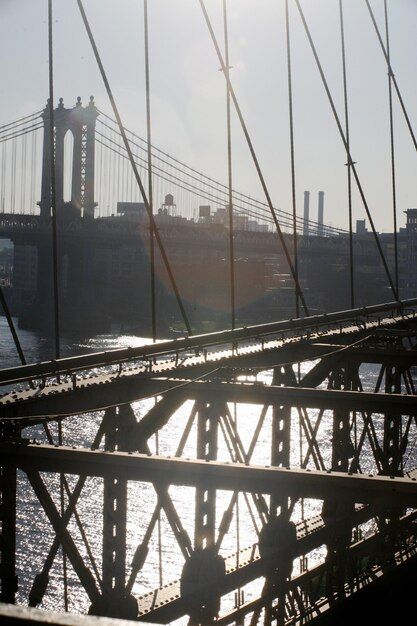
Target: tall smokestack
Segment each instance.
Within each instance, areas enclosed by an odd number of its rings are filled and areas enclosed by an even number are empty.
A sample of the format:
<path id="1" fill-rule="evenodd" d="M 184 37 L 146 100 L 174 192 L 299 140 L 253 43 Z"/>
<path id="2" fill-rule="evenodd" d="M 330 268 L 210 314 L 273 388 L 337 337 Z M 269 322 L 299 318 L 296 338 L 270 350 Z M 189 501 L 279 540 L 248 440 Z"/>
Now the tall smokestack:
<path id="1" fill-rule="evenodd" d="M 309 217 L 309 202 L 310 192 L 308 191 L 304 191 L 304 220 L 303 231 L 303 235 L 307 237 L 309 234 L 309 223 L 308 225 Z"/>
<path id="2" fill-rule="evenodd" d="M 323 222 L 324 210 L 324 192 L 319 190 L 318 195 L 318 235 L 323 235 L 323 226 L 324 220 Z"/>

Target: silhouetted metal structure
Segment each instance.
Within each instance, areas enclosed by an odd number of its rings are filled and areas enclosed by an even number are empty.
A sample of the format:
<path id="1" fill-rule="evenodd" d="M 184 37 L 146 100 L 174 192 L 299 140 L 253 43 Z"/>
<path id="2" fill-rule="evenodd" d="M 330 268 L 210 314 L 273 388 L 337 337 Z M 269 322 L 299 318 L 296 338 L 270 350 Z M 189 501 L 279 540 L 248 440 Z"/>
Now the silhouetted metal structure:
<path id="1" fill-rule="evenodd" d="M 374 586 L 393 576 L 397 582 L 415 571 L 417 494 L 412 460 L 417 432 L 415 408 L 416 327 L 415 301 L 380 306 L 161 342 L 135 349 L 123 349 L 14 368 L 0 373 L 0 384 L 22 386 L 0 397 L 2 479 L 1 600 L 13 603 L 16 597 L 15 540 L 20 508 L 16 503 L 16 473 L 23 471 L 51 525 L 53 539 L 43 565 L 30 585 L 28 600 L 31 607 L 40 604 L 48 587 L 50 567 L 61 543 L 80 584 L 88 595 L 92 614 L 168 624 L 186 614 L 192 624 L 297 624 L 323 619 L 357 594 L 364 607 Z M 137 597 L 132 589 L 145 563 L 160 512 L 164 513 L 183 559 L 182 575 L 152 592 Z M 68 527 L 71 519 L 84 526 L 78 505 L 87 479 L 99 476 L 102 502 L 102 555 L 90 552 Z M 27 427 L 57 419 L 65 425 L 67 416 L 85 412 L 82 446 L 33 443 L 24 437 Z M 127 553 L 131 541 L 127 519 L 133 482 L 142 488 L 143 537 L 129 563 Z M 153 440 L 190 402 L 187 419 L 177 431 L 178 447 L 174 455 L 155 454 Z M 235 523 L 240 501 L 240 518 L 252 527 L 257 540 L 233 553 L 223 548 L 230 534 L 237 540 Z M 194 498 L 193 538 L 171 489 L 177 485 L 186 488 L 187 498 Z M 257 597 L 246 602 L 240 593 L 231 607 L 230 595 L 254 582 L 262 582 Z M 46 477 L 51 474 L 60 475 L 65 495 L 62 511 L 56 503 L 57 489 Z M 365 390 L 361 371 L 365 363 L 375 364 L 375 385 Z M 254 466 L 252 459 L 263 437 L 269 440 L 270 456 Z M 138 420 L 130 404 L 148 398 L 158 398 Z M 240 404 L 259 407 L 255 426 L 239 411 Z M 194 427 L 195 458 L 184 458 L 184 449 Z M 149 485 L 155 490 L 156 502 L 147 509 Z M 313 365 L 300 375 L 297 364 L 307 360 Z M 314 503 L 308 515 L 303 512 L 307 502 Z M 226 504 L 218 495 L 227 490 Z M 308 564 L 318 550 L 313 567 Z"/>

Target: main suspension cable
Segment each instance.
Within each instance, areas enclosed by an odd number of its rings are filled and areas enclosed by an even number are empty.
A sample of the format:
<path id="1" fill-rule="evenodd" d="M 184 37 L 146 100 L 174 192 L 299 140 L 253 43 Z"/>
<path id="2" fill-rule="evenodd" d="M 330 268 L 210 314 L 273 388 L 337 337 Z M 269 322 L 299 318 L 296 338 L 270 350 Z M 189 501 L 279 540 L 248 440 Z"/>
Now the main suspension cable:
<path id="1" fill-rule="evenodd" d="M 2 133 L 5 129 L 16 128 L 23 125 L 27 125 L 30 121 L 32 121 L 37 118 L 40 118 L 42 111 L 37 111 L 33 113 L 22 117 L 17 120 L 1 125 L 0 126 L 0 133 Z"/>
<path id="2" fill-rule="evenodd" d="M 182 180 L 177 176 L 153 164 L 153 172 L 156 177 L 174 185 L 179 188 L 195 194 L 208 200 L 222 203 L 226 199 L 221 195 L 215 195 L 215 193 L 222 194 L 222 190 L 209 186 L 214 189 L 213 193 L 206 191 L 187 181 Z M 246 203 L 254 209 L 252 211 L 246 207 L 235 202 L 235 208 L 239 208 L 242 212 L 251 217 L 262 220 L 269 223 L 274 223 L 271 213 L 267 205 L 253 199 L 248 198 L 251 201 Z M 125 148 L 114 140 L 97 130 L 96 135 L 103 139 L 96 139 L 97 143 L 106 148 L 113 153 L 124 159 L 129 160 L 129 158 L 125 152 Z M 310 233 L 316 231 L 318 227 L 318 223 L 297 217 L 298 226 L 301 230 L 306 222 L 309 224 Z M 292 225 L 291 214 L 282 212 L 281 224 L 291 230 Z M 330 227 L 325 227 L 325 232 L 329 235 L 345 235 L 347 231 Z M 136 165 L 140 166 L 146 166 L 146 159 L 137 154 L 133 153 Z M 163 164 L 170 164 L 162 160 Z M 114 147 L 108 144 L 114 144 Z M 136 145 L 132 141 L 132 145 Z M 175 170 L 179 169 L 174 167 Z"/>
<path id="3" fill-rule="evenodd" d="M 39 123 L 33 124 L 33 125 L 20 130 L 16 132 L 11 132 L 7 134 L 3 135 L 0 135 L 0 143 L 2 143 L 12 139 L 20 137 L 32 132 L 40 129 L 43 128 L 43 124 L 41 122 Z"/>
<path id="4" fill-rule="evenodd" d="M 188 178 L 192 179 L 205 186 L 220 191 L 222 188 L 227 195 L 228 189 L 226 185 L 198 171 L 158 148 L 152 146 L 154 152 L 154 158 L 165 164 L 182 173 L 186 170 L 192 172 L 192 174 L 187 174 Z M 252 206 L 259 206 L 259 210 L 267 211 L 270 216 L 270 210 L 268 205 L 234 189 L 233 194 L 234 198 L 240 198 L 242 202 L 246 202 Z M 348 231 L 344 229 L 324 225 L 327 234 L 346 234 Z M 279 215 L 281 219 L 288 220 L 292 217 L 291 213 L 282 209 L 274 208 L 275 212 Z M 298 216 L 297 221 L 301 228 L 305 224 L 309 224 L 310 228 L 317 227 L 317 223 L 311 220 L 306 220 Z M 144 139 L 128 129 L 125 128 L 126 132 L 142 143 L 146 143 Z M 109 116 L 100 110 L 100 114 L 114 124 L 118 124 Z M 145 149 L 136 142 L 130 139 L 130 144 L 137 147 L 141 150 Z M 111 128 L 105 121 L 99 119 L 98 122 L 110 130 Z M 162 154 L 166 159 L 156 156 L 155 153 Z M 171 161 L 178 164 L 178 166 L 172 165 Z M 204 193 L 198 194 L 204 196 Z"/>

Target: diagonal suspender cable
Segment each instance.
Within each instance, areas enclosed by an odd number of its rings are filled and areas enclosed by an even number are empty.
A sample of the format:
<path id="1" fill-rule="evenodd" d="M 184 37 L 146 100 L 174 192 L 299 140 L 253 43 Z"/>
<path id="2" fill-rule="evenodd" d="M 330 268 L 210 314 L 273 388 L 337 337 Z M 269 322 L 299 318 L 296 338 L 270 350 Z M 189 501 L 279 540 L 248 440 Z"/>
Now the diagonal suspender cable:
<path id="1" fill-rule="evenodd" d="M 352 158 L 340 120 L 336 110 L 334 102 L 330 92 L 329 87 L 322 68 L 319 58 L 300 4 L 299 0 L 295 0 L 314 57 L 333 113 L 341 138 L 347 154 L 348 158 L 357 186 L 360 195 L 373 232 L 374 238 L 392 291 L 396 300 L 398 300 L 398 294 L 392 279 L 374 224 L 355 166 L 354 162 Z"/>
<path id="2" fill-rule="evenodd" d="M 349 123 L 348 100 L 347 81 L 346 62 L 345 37 L 344 27 L 343 0 L 339 0 L 340 27 L 341 37 L 342 62 L 343 84 L 344 99 L 345 121 L 346 144 L 348 148 L 347 153 L 347 176 L 348 198 L 349 232 L 349 247 L 350 269 L 350 292 L 351 308 L 354 308 L 355 297 L 354 296 L 354 273 L 353 250 L 353 227 L 352 204 L 352 187 L 351 166 L 351 162 L 349 158 L 350 148 L 350 136 Z"/>
<path id="3" fill-rule="evenodd" d="M 59 302 L 58 279 L 57 231 L 56 198 L 55 166 L 54 117 L 54 105 L 53 100 L 54 96 L 53 83 L 53 57 L 52 0 L 48 0 L 48 26 L 49 70 L 49 101 L 50 135 L 51 197 L 52 232 L 53 279 L 54 305 L 54 323 L 55 353 L 56 359 L 60 358 L 60 341 L 59 318 Z"/>
<path id="4" fill-rule="evenodd" d="M 180 310 L 184 322 L 188 333 L 192 334 L 191 327 L 171 269 L 164 247 L 154 220 L 152 212 L 146 193 L 132 154 L 129 142 L 112 92 L 90 27 L 83 5 L 82 0 L 76 0 L 94 53 L 114 114 L 130 161 L 135 178 L 140 190 L 159 249 Z"/>
<path id="5" fill-rule="evenodd" d="M 288 0 L 285 0 L 285 7 L 286 33 L 287 55 L 288 96 L 289 100 L 289 116 L 290 138 L 290 150 L 291 172 L 292 199 L 293 219 L 293 241 L 294 263 L 294 268 L 298 281 L 298 252 L 297 229 L 296 183 L 295 164 L 294 131 L 293 109 L 292 86 L 291 50 L 289 13 Z M 299 318 L 299 298 L 297 290 L 295 292 L 296 317 Z"/>
<path id="6" fill-rule="evenodd" d="M 230 98 L 230 93 L 226 83 L 226 106 L 227 128 L 227 147 L 228 169 L 228 188 L 229 210 L 229 243 L 230 285 L 231 307 L 231 328 L 235 329 L 235 283 L 234 260 L 234 239 L 233 216 L 232 174 L 232 157 L 231 134 Z M 223 16 L 224 30 L 225 52 L 225 68 L 228 73 L 230 72 L 229 57 L 228 30 L 226 0 L 223 0 Z"/>
<path id="7" fill-rule="evenodd" d="M 224 61 L 205 6 L 204 0 L 199 0 L 200 5 L 214 46 L 224 75 L 227 82 L 227 86 L 237 114 L 251 154 L 252 158 L 274 222 L 287 262 L 306 315 L 309 315 L 308 310 L 290 255 L 279 223 L 263 175 L 251 140 L 241 111 L 233 88 Z"/>
<path id="8" fill-rule="evenodd" d="M 393 205 L 393 224 L 394 236 L 395 278 L 397 290 L 399 294 L 399 278 L 398 255 L 397 219 L 396 185 L 395 154 L 394 129 L 393 110 L 392 87 L 392 82 L 393 78 L 391 72 L 388 72 L 388 86 L 389 108 L 390 134 L 391 158 L 392 197 Z M 387 0 L 384 0 L 384 9 L 386 38 L 386 46 L 388 63 L 390 64 L 390 52 L 389 29 L 387 4 Z"/>
<path id="9" fill-rule="evenodd" d="M 375 29 L 381 48 L 387 63 L 388 71 L 391 78 L 397 94 L 398 99 L 404 115 L 415 149 L 417 150 L 417 141 L 412 128 L 411 123 L 409 118 L 393 71 L 390 63 L 390 59 L 387 50 L 386 50 L 372 10 L 368 0 L 365 0 L 367 6 L 370 14 L 371 19 Z"/>
<path id="10" fill-rule="evenodd" d="M 145 51 L 145 72 L 146 94 L 147 133 L 147 148 L 148 170 L 148 183 L 149 205 L 152 214 L 153 212 L 153 195 L 152 172 L 151 118 L 150 97 L 149 55 L 148 11 L 148 5 L 147 0 L 144 0 L 144 29 Z M 150 269 L 151 291 L 151 305 L 152 327 L 152 336 L 154 343 L 156 340 L 156 307 L 155 284 L 155 265 L 154 228 L 153 221 L 150 220 L 149 236 L 150 238 Z"/>

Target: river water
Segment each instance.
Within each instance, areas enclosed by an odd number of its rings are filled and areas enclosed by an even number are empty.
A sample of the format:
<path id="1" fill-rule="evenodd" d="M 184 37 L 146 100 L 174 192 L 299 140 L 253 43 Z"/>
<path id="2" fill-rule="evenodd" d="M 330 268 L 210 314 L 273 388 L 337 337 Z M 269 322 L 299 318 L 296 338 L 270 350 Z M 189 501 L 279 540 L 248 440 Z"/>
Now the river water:
<path id="1" fill-rule="evenodd" d="M 27 604 L 29 589 L 34 577 L 42 567 L 54 537 L 46 517 L 25 476 L 19 473 L 18 508 L 17 563 L 19 582 L 18 604 Z M 163 513 L 150 541 L 148 558 L 138 575 L 132 591 L 135 596 L 139 596 L 155 588 L 179 578 L 184 560 L 169 524 Z M 129 505 L 127 523 L 128 544 L 127 563 L 131 562 L 135 549 L 142 541 L 157 502 L 154 488 L 148 484 L 131 482 L 129 486 Z M 101 566 L 102 480 L 88 477 L 76 507 L 99 573 Z M 219 551 L 225 556 L 256 542 L 257 537 L 249 507 L 240 495 L 232 523 Z M 62 357 L 77 354 L 129 346 L 138 346 L 148 341 L 134 335 L 96 335 L 86 339 L 62 339 L 60 349 Z M 150 443 L 151 451 L 173 456 L 190 415 L 192 403 L 186 402 L 159 433 L 158 441 L 154 438 Z M 83 446 L 94 439 L 102 412 L 67 418 L 63 425 L 63 444 Z M 65 611 L 63 560 L 60 551 L 53 563 L 48 589 L 40 608 L 58 611 Z M 54 358 L 54 349 L 50 342 L 32 332 L 19 331 L 20 340 L 27 363 L 37 362 Z M 190 538 L 193 539 L 194 493 L 191 488 L 170 488 L 170 494 L 182 523 Z M 244 448 L 248 449 L 263 407 L 248 405 L 240 405 L 235 415 Z M 90 603 L 69 563 L 67 563 L 68 612 L 87 613 Z M 251 461 L 259 465 L 268 465 L 271 452 L 271 411 L 267 411 Z M 18 366 L 20 361 L 5 319 L 0 316 L 1 368 Z M 326 468 L 330 466 L 330 447 L 328 443 L 332 434 L 332 415 L 324 416 L 317 435 Z M 306 443 L 300 435 L 299 419 L 295 413 L 293 421 L 291 449 L 291 464 L 298 467 L 301 452 L 305 455 Z M 312 501 L 307 501 L 295 507 L 293 519 L 299 519 L 303 513 L 306 517 L 320 512 L 321 503 Z M 72 517 L 69 528 L 88 567 L 92 568 L 76 521 Z M 60 504 L 59 477 L 43 474 L 43 478 L 59 510 Z M 196 432 L 194 424 L 185 445 L 183 457 L 196 458 Z M 132 404 L 137 419 L 141 418 L 154 404 L 154 399 Z M 42 427 L 33 427 L 24 431 L 24 435 L 41 442 L 48 442 Z M 218 522 L 230 501 L 231 493 L 218 492 Z M 219 436 L 219 460 L 230 461 L 231 457 L 225 438 Z M 245 602 L 253 599 L 259 591 L 260 583 L 245 587 Z M 366 382 L 371 389 L 378 373 L 374 368 L 368 367 Z M 310 554 L 310 565 L 323 556 L 325 547 Z M 257 377 L 260 382 L 271 383 L 271 372 L 264 372 Z M 222 602 L 222 607 L 228 609 L 234 606 L 234 595 Z M 51 424 L 50 433 L 56 442 L 58 434 L 57 425 Z M 75 486 L 77 476 L 66 476 L 70 485 Z M 365 470 L 371 471 L 373 466 L 370 454 Z M 308 370 L 313 363 L 302 363 L 302 373 Z M 186 624 L 188 620 L 179 620 L 175 624 Z M 230 405 L 230 409 L 233 413 L 237 407 Z M 309 412 L 314 424 L 315 415 Z M 294 574 L 298 566 L 295 562 Z"/>

